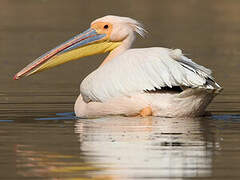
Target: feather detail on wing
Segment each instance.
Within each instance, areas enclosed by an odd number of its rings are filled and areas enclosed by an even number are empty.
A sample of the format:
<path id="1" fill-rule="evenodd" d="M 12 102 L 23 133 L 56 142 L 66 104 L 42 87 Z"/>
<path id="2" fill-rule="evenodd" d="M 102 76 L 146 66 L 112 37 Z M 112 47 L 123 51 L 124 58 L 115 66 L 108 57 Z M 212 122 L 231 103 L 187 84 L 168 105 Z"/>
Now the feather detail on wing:
<path id="1" fill-rule="evenodd" d="M 85 102 L 94 101 L 98 101 L 103 102 L 113 97 L 122 96 L 130 96 L 135 93 L 139 92 L 150 91 L 164 87 L 183 86 L 195 88 L 199 88 L 214 89 L 217 85 L 214 81 L 210 70 L 193 62 L 192 60 L 185 57 L 179 49 L 174 50 L 165 48 L 147 48 L 143 49 L 131 49 L 116 57 L 104 65 L 101 66 L 85 78 L 82 83 L 80 90 Z"/>

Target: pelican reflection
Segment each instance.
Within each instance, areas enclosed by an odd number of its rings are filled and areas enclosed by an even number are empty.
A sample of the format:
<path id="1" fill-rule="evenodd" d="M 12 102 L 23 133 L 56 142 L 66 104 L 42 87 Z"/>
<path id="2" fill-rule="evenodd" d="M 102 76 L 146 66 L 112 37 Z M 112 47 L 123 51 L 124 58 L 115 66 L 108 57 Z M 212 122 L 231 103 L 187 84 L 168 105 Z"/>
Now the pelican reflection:
<path id="1" fill-rule="evenodd" d="M 185 177 L 203 177 L 210 176 L 211 172 L 212 154 L 211 148 L 208 148 L 213 142 L 208 142 L 201 131 L 201 123 L 200 119 L 188 118 L 161 118 L 153 117 L 143 118 L 113 117 L 96 119 L 78 120 L 75 126 L 75 132 L 79 137 L 81 153 L 86 161 L 105 169 L 99 173 L 102 175 L 108 175 L 108 177 L 115 177 L 112 179 L 143 179 L 150 177 L 155 179 L 164 177 L 166 178 L 178 177 L 181 179 Z"/>

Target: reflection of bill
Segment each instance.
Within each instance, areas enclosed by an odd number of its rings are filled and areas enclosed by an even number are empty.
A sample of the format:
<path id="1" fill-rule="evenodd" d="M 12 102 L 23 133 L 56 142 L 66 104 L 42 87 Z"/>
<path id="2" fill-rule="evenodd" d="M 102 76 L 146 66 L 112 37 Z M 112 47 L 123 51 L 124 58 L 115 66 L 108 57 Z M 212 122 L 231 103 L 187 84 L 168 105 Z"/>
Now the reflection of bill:
<path id="1" fill-rule="evenodd" d="M 151 118 L 146 118 L 148 119 L 138 118 L 112 117 L 93 120 L 79 120 L 76 124 L 75 132 L 79 134 L 81 144 L 80 148 L 84 155 L 86 161 L 105 168 L 101 173 L 114 177 L 119 177 L 119 179 L 130 179 L 134 178 L 143 179 L 147 177 L 156 178 L 164 177 L 171 179 L 171 177 L 179 177 L 180 179 L 184 177 L 200 177 L 209 176 L 211 173 L 211 151 L 207 147 L 212 143 L 206 141 L 200 130 L 200 123 L 199 119 Z"/>

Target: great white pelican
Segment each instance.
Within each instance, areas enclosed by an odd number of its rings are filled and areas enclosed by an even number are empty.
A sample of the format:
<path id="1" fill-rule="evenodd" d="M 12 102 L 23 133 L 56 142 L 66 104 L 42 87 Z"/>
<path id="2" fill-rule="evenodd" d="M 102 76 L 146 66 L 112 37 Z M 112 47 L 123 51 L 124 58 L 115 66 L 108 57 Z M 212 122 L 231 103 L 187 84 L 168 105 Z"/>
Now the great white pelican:
<path id="1" fill-rule="evenodd" d="M 28 76 L 33 74 L 56 66 L 72 60 L 76 60 L 87 56 L 109 52 L 108 56 L 104 59 L 101 65 L 81 82 L 80 89 L 80 94 L 76 101 L 74 108 L 76 115 L 83 118 L 112 115 L 141 116 L 155 116 L 174 117 L 199 116 L 203 115 L 207 106 L 218 92 L 222 89 L 214 80 L 211 70 L 197 64 L 185 56 L 180 49 L 172 49 L 160 47 L 130 49 L 135 38 L 135 34 L 144 35 L 145 31 L 139 22 L 131 18 L 108 15 L 97 19 L 92 22 L 89 29 L 77 35 L 41 56 L 27 66 L 15 75 L 14 79 L 18 79 L 24 76 Z"/>

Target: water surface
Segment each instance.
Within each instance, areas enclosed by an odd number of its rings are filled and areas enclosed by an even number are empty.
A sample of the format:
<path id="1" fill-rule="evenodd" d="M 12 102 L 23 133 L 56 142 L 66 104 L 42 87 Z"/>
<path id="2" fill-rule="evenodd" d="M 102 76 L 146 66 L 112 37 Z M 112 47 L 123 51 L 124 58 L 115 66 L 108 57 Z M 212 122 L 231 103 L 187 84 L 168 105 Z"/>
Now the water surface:
<path id="1" fill-rule="evenodd" d="M 49 0 L 1 0 L 0 15 L 0 61 L 1 65 L 0 78 L 1 87 L 0 92 L 0 179 L 122 179 L 240 179 L 240 97 L 239 88 L 240 22 L 240 2 L 235 0 L 198 0 L 146 1 L 142 0 L 122 1 L 87 1 L 71 0 L 67 1 Z M 79 92 L 80 81 L 100 64 L 104 56 L 97 56 L 85 58 L 81 61 L 73 62 L 19 81 L 12 81 L 13 75 L 27 64 L 43 53 L 76 34 L 88 28 L 90 21 L 107 14 L 113 14 L 133 17 L 141 21 L 149 32 L 146 39 L 138 39 L 133 47 L 142 47 L 161 46 L 183 49 L 186 54 L 197 62 L 212 69 L 218 83 L 224 87 L 224 91 L 214 99 L 207 110 L 213 114 L 209 117 L 193 118 L 161 118 L 155 117 L 143 118 L 109 117 L 94 119 L 76 119 L 73 115 L 73 104 Z"/>

